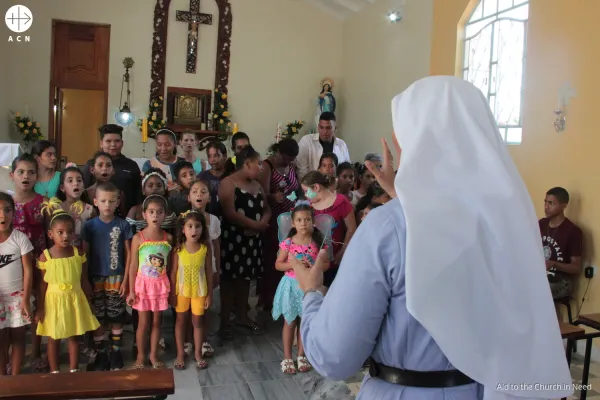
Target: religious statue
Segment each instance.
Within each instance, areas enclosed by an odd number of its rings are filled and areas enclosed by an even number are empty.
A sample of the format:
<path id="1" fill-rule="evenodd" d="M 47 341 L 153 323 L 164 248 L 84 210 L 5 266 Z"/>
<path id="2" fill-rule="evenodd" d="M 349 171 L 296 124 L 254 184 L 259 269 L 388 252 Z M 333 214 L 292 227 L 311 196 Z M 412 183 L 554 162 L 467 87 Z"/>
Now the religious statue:
<path id="1" fill-rule="evenodd" d="M 317 105 L 316 126 L 318 126 L 319 118 L 322 113 L 326 112 L 330 112 L 335 113 L 336 107 L 336 100 L 332 92 L 334 84 L 333 80 L 329 78 L 326 78 L 321 81 L 321 91 L 318 97 L 317 101 Z"/>

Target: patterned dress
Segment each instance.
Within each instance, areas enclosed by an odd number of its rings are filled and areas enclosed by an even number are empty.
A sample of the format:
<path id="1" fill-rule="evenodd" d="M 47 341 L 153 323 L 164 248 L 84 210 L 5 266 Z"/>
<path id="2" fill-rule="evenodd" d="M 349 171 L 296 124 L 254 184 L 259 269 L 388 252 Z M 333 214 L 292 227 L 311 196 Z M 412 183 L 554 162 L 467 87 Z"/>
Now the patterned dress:
<path id="1" fill-rule="evenodd" d="M 153 241 L 145 239 L 142 232 L 140 232 L 142 242 L 138 250 L 139 265 L 135 283 L 135 292 L 137 300 L 133 307 L 136 311 L 149 311 L 156 312 L 168 309 L 168 301 L 170 290 L 170 284 L 167 274 L 167 269 L 169 256 L 172 246 L 168 243 L 166 231 L 162 241 Z"/>
<path id="2" fill-rule="evenodd" d="M 253 234 L 245 234 L 244 229 L 231 223 L 224 217 L 222 223 L 221 252 L 221 274 L 226 279 L 237 279 L 252 280 L 262 277 L 263 266 L 262 253 L 263 248 L 261 235 Z M 258 221 L 261 219 L 264 211 L 264 198 L 261 190 L 256 196 L 239 188 L 236 183 L 234 198 L 234 205 L 237 212 L 242 214 L 251 219 Z"/>
<path id="3" fill-rule="evenodd" d="M 27 203 L 15 203 L 15 211 L 13 221 L 13 227 L 27 235 L 34 248 L 32 255 L 36 260 L 46 248 L 44 222 L 41 210 L 44 197 L 38 194 L 37 194 L 32 200 Z"/>

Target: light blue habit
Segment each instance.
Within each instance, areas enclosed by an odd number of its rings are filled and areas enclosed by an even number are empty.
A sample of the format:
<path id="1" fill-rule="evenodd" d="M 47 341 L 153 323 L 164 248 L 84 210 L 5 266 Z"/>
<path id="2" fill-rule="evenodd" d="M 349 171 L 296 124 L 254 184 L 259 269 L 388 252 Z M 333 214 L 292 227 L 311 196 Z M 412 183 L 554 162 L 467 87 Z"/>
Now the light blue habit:
<path id="1" fill-rule="evenodd" d="M 353 237 L 347 249 L 335 280 L 325 298 L 313 291 L 304 297 L 301 333 L 307 358 L 318 372 L 324 376 L 336 380 L 345 379 L 357 373 L 370 355 L 378 362 L 391 367 L 420 371 L 446 370 L 454 369 L 431 336 L 409 313 L 406 307 L 404 254 L 406 231 L 403 209 L 397 198 L 370 212 Z M 476 383 L 451 388 L 437 389 L 407 387 L 389 383 L 366 375 L 357 399 L 397 400 L 404 399 L 427 400 L 474 400 L 483 398 L 483 386 Z"/>

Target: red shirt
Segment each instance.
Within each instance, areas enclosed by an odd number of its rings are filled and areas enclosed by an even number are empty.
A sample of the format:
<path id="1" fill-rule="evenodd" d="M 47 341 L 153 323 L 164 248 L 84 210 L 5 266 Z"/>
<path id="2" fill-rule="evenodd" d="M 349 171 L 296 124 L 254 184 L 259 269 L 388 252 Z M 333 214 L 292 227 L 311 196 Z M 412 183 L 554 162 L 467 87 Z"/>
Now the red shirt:
<path id="1" fill-rule="evenodd" d="M 580 228 L 567 218 L 558 226 L 554 228 L 550 227 L 548 218 L 543 218 L 539 220 L 539 226 L 542 239 L 542 243 L 544 247 L 544 253 L 546 260 L 556 261 L 562 263 L 570 263 L 572 258 L 582 256 L 582 248 L 583 236 Z"/>
<path id="2" fill-rule="evenodd" d="M 346 226 L 344 222 L 344 218 L 353 212 L 353 208 L 349 200 L 343 194 L 337 194 L 334 203 L 328 208 L 321 210 L 315 210 L 315 216 L 323 214 L 329 214 L 335 221 L 335 225 L 332 232 L 333 248 L 333 254 L 336 255 L 343 245 L 341 244 L 344 240 L 346 233 Z"/>

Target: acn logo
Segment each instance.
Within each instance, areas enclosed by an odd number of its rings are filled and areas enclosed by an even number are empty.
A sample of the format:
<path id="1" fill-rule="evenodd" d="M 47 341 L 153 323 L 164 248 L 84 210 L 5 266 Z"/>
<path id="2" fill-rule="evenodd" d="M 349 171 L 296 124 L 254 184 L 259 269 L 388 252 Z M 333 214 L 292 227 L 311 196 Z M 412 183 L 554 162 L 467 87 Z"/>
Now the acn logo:
<path id="1" fill-rule="evenodd" d="M 26 6 L 20 5 L 14 5 L 8 9 L 5 15 L 5 22 L 8 28 L 12 31 L 16 33 L 20 33 L 25 32 L 31 27 L 33 19 L 32 13 Z"/>

